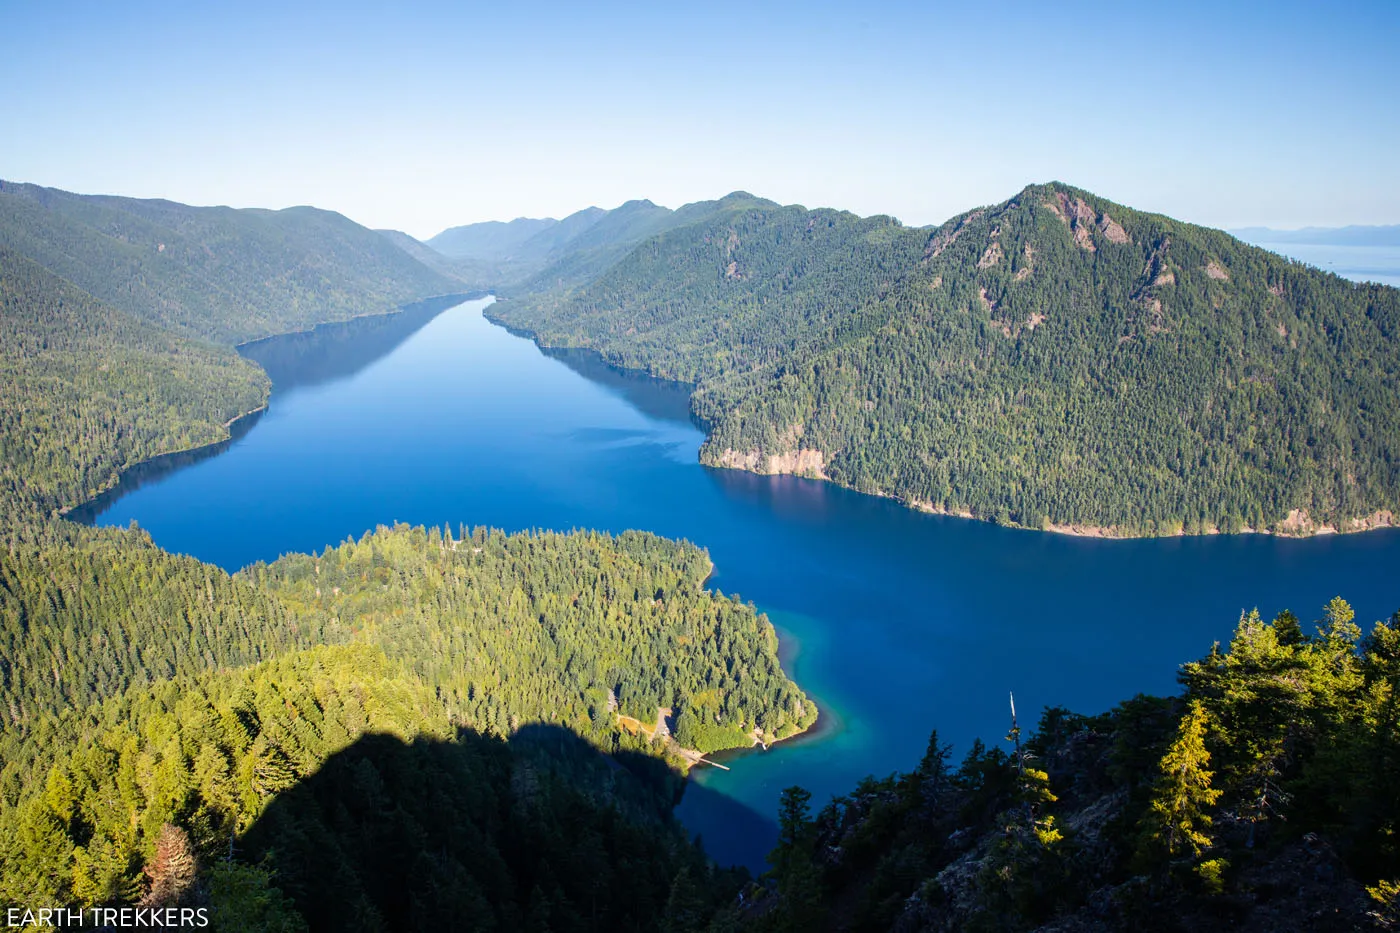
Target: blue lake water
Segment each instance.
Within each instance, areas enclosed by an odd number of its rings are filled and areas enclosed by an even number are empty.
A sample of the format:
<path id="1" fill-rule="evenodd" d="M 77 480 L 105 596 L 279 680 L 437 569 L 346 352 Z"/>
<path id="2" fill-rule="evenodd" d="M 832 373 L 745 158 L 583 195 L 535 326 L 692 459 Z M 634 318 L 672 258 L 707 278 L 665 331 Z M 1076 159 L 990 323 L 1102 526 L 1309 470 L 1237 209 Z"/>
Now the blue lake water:
<path id="1" fill-rule="evenodd" d="M 484 298 L 443 311 L 430 307 L 254 344 L 244 351 L 267 366 L 276 386 L 269 409 L 212 456 L 188 457 L 139 473 L 85 516 L 104 524 L 140 523 L 162 545 L 233 569 L 290 551 L 315 550 L 390 522 L 533 528 L 645 529 L 708 547 L 717 568 L 711 585 L 753 600 L 778 625 L 790 672 L 825 711 L 815 733 L 771 749 L 721 756 L 734 770 L 698 769 L 678 812 L 718 859 L 759 868 L 777 833 L 773 820 L 780 789 L 802 783 L 821 802 L 868 774 L 885 775 L 917 764 L 933 726 L 962 749 L 976 736 L 999 742 L 1008 727 L 1008 691 L 1024 714 L 1054 704 L 1093 714 L 1137 692 L 1173 692 L 1176 667 L 1229 636 L 1242 610 L 1256 606 L 1268 616 L 1286 607 L 1311 620 L 1330 597 L 1344 595 L 1368 622 L 1400 609 L 1400 530 L 1292 541 L 1255 535 L 1121 541 L 1079 539 L 923 514 L 820 482 L 709 469 L 696 462 L 702 433 L 688 418 L 687 388 L 619 371 L 582 352 L 545 352 L 483 319 Z"/>

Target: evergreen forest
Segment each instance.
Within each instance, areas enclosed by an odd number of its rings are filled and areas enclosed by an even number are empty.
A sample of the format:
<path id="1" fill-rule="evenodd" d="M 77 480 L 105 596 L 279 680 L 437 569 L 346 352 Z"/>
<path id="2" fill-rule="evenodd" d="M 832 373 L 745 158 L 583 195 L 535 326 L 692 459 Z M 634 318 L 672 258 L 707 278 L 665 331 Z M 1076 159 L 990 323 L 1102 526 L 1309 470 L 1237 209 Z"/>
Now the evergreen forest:
<path id="1" fill-rule="evenodd" d="M 390 325 L 406 333 L 455 293 L 493 286 L 507 296 L 491 313 L 548 345 L 594 347 L 610 361 L 692 383 L 708 464 L 810 474 L 925 508 L 1034 527 L 1136 533 L 1354 530 L 1387 523 L 1400 504 L 1400 292 L 1341 280 L 1203 229 L 1049 184 L 931 229 L 736 195 L 671 211 L 643 201 L 519 229 L 468 231 L 450 256 L 313 208 L 253 212 L 91 196 L 2 182 L 0 194 L 0 907 L 197 906 L 217 931 L 388 930 L 554 931 L 1301 930 L 1395 929 L 1400 923 L 1400 615 L 1363 629 L 1346 602 L 1334 599 L 1315 621 L 1244 614 L 1232 641 L 1181 667 L 1179 696 L 1130 698 L 1100 716 L 1054 709 L 955 760 L 936 732 L 911 772 L 870 778 L 827 805 L 797 786 L 784 791 L 768 874 L 716 867 L 673 816 L 695 756 L 789 738 L 814 724 L 817 704 L 782 671 L 773 624 L 749 602 L 706 586 L 713 568 L 702 546 L 646 534 L 395 525 L 236 572 L 164 551 L 141 528 L 90 528 L 63 518 L 140 462 L 225 441 L 235 421 L 267 406 L 278 357 L 250 340 L 409 305 Z"/>
<path id="2" fill-rule="evenodd" d="M 705 215 L 646 240 L 606 271 L 581 286 L 508 294 L 489 314 L 548 345 L 592 347 L 613 363 L 694 384 L 693 411 L 710 426 L 701 460 L 713 465 L 823 477 L 869 494 L 893 496 L 915 507 L 1030 527 L 1119 536 L 1264 530 L 1293 534 L 1389 525 L 1400 507 L 1400 289 L 1349 282 L 1211 230 L 1123 207 L 1072 187 L 1032 185 L 1005 203 L 968 212 L 936 228 L 906 228 L 891 218 L 775 205 L 737 193 L 715 204 Z"/>

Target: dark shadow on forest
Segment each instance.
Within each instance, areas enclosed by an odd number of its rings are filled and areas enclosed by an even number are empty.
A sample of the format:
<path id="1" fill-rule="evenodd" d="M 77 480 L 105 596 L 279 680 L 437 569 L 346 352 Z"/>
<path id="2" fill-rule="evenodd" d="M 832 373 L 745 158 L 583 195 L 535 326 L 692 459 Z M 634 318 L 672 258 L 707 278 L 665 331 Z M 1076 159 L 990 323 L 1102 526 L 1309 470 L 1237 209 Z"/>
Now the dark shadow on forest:
<path id="1" fill-rule="evenodd" d="M 239 345 L 238 350 L 241 355 L 261 365 L 271 378 L 275 392 L 284 392 L 296 387 L 321 385 L 351 376 L 388 354 L 444 311 L 470 300 L 486 297 L 487 292 L 436 297 L 411 304 L 391 312 L 355 318 L 347 321 L 317 325 L 313 330 L 269 337 Z"/>
<path id="2" fill-rule="evenodd" d="M 665 909 L 672 882 L 683 867 L 698 868 L 699 856 L 679 842 L 683 831 L 669 816 L 683 778 L 655 757 L 634 751 L 604 755 L 567 727 L 540 723 L 525 725 L 507 740 L 462 727 L 450 741 L 420 737 L 408 743 L 393 735 L 367 734 L 327 759 L 316 773 L 281 792 L 236 844 L 239 860 L 273 868 L 276 886 L 293 900 L 312 930 L 508 930 L 532 928 L 611 930 L 651 927 Z"/>

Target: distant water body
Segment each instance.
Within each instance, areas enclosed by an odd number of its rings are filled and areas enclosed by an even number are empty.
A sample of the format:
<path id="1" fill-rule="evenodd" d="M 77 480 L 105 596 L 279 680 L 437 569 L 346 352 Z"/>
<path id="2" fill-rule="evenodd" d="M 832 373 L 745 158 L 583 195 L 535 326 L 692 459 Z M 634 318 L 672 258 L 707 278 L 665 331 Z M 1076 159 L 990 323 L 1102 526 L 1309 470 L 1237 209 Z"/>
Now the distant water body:
<path id="1" fill-rule="evenodd" d="M 234 569 L 291 551 L 315 551 L 388 522 L 488 525 L 509 529 L 640 528 L 708 547 L 717 568 L 710 585 L 755 601 L 778 625 L 789 672 L 824 708 L 814 734 L 761 751 L 722 755 L 733 770 L 698 769 L 678 813 L 718 860 L 759 868 L 776 835 L 774 817 L 781 788 L 801 783 L 822 803 L 868 774 L 885 775 L 917 764 L 933 725 L 962 751 L 975 736 L 996 744 L 1007 731 L 1009 691 L 1027 719 L 1049 704 L 1095 713 L 1139 692 L 1172 693 L 1178 663 L 1204 655 L 1214 640 L 1228 638 L 1242 610 L 1257 606 L 1267 617 L 1286 607 L 1314 619 L 1327 599 L 1343 594 L 1368 622 L 1400 609 L 1400 530 L 1292 541 L 1256 535 L 1119 541 L 1072 538 L 920 513 L 820 482 L 704 468 L 696 460 L 702 434 L 688 417 L 688 389 L 608 367 L 585 352 L 544 352 L 482 318 L 486 298 L 443 310 L 437 305 L 250 345 L 244 352 L 267 366 L 275 387 L 269 410 L 214 455 L 154 466 L 89 511 L 87 519 L 118 526 L 137 520 L 162 546 Z"/>
<path id="2" fill-rule="evenodd" d="M 1361 246 L 1270 242 L 1263 240 L 1251 240 L 1255 245 L 1357 282 L 1369 282 L 1400 287 L 1400 246 Z"/>

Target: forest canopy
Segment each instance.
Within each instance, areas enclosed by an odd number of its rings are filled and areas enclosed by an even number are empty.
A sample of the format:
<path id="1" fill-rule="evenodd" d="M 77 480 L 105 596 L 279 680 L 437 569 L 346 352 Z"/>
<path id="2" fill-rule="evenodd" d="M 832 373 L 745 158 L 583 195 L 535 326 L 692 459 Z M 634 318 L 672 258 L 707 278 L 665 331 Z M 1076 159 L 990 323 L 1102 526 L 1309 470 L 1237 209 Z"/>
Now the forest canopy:
<path id="1" fill-rule="evenodd" d="M 1074 188 L 1053 184 L 1029 187 L 1007 202 L 961 215 L 936 228 L 907 228 L 889 218 L 726 199 L 709 215 L 645 241 L 600 276 L 581 286 L 517 295 L 487 313 L 551 346 L 590 346 L 611 362 L 694 384 L 693 411 L 711 426 L 701 459 L 714 465 L 821 476 L 867 493 L 895 496 L 914 506 L 1038 528 L 1077 528 L 1135 535 L 1272 530 L 1289 534 L 1392 523 L 1400 502 L 1400 289 L 1350 282 L 1243 243 L 1224 233 L 1123 207 Z"/>

